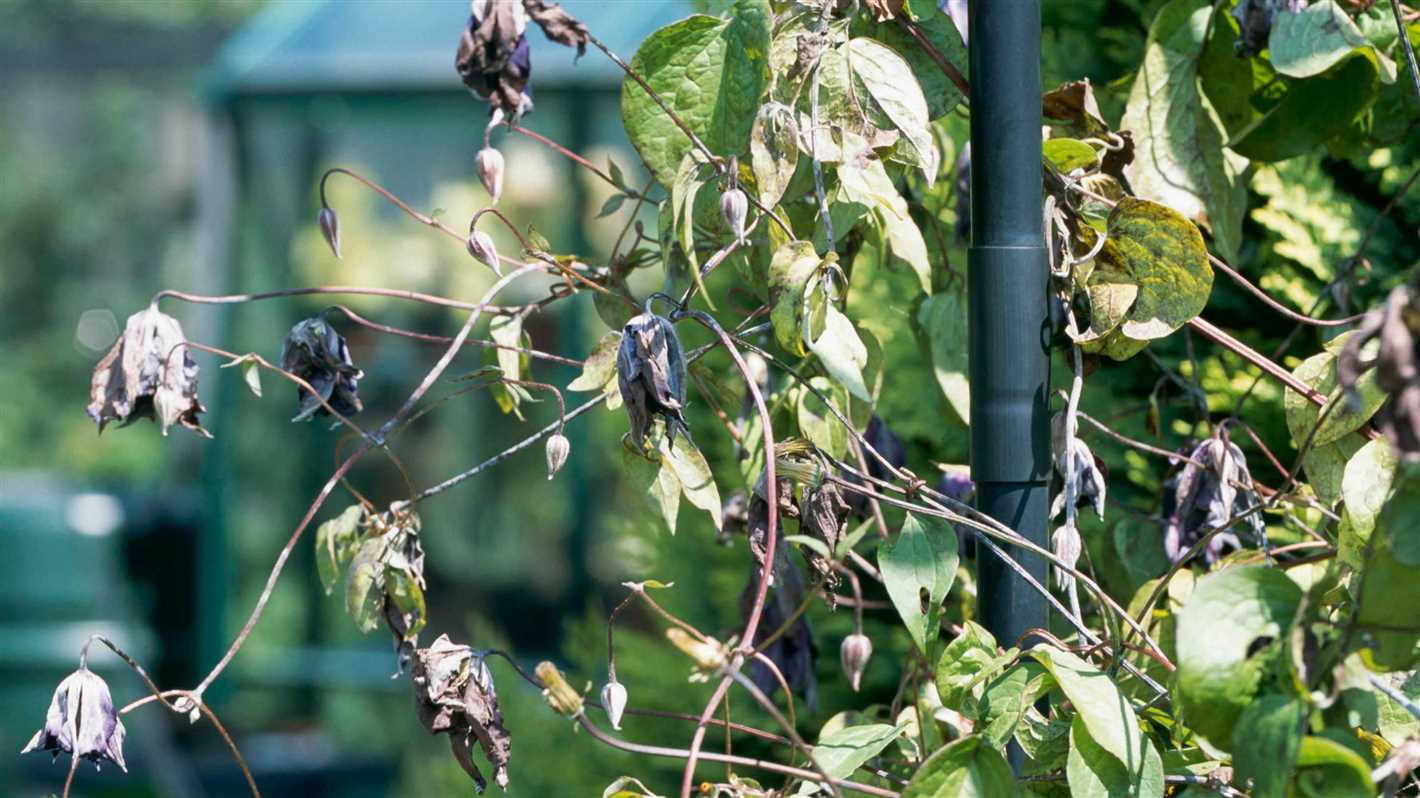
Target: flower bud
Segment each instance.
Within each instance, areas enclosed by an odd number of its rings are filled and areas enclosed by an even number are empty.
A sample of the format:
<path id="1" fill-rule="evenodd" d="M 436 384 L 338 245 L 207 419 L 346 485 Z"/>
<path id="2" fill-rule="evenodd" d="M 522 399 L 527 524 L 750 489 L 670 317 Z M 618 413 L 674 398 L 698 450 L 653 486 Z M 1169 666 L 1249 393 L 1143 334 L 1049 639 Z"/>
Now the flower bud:
<path id="1" fill-rule="evenodd" d="M 744 242 L 748 203 L 747 197 L 741 189 L 733 188 L 723 194 L 721 198 L 721 210 L 726 223 L 739 242 Z"/>
<path id="2" fill-rule="evenodd" d="M 860 633 L 855 633 L 844 638 L 840 648 L 841 663 L 845 673 L 849 679 L 850 685 L 855 692 L 859 690 L 861 678 L 872 653 L 871 639 Z"/>
<path id="3" fill-rule="evenodd" d="M 485 189 L 490 196 L 490 202 L 495 205 L 501 196 L 505 161 L 503 156 L 499 150 L 485 147 L 478 152 L 476 158 L 476 164 L 480 180 Z"/>
<path id="4" fill-rule="evenodd" d="M 705 671 L 717 671 L 725 665 L 727 657 L 725 649 L 713 638 L 697 639 L 678 627 L 672 627 L 666 630 L 666 636 L 674 645 L 693 660 L 698 668 Z"/>
<path id="5" fill-rule="evenodd" d="M 563 435 L 559 433 L 548 437 L 546 444 L 546 454 L 549 480 L 553 479 L 555 475 L 567 461 L 570 450 L 570 441 Z"/>
<path id="6" fill-rule="evenodd" d="M 340 242 L 340 237 L 338 219 L 334 211 L 329 207 L 323 206 L 318 215 L 318 223 L 323 236 L 337 259 L 341 259 Z"/>
<path id="7" fill-rule="evenodd" d="M 495 273 L 501 276 L 501 266 L 493 240 L 488 234 L 475 230 L 469 234 L 466 240 L 466 249 L 474 258 L 491 268 Z"/>
<path id="8" fill-rule="evenodd" d="M 543 661 L 536 668 L 536 674 L 544 686 L 543 696 L 552 708 L 570 718 L 575 718 L 583 712 L 583 698 L 566 680 L 554 664 L 549 661 Z"/>
<path id="9" fill-rule="evenodd" d="M 601 693 L 601 699 L 609 720 L 613 728 L 617 730 L 621 729 L 620 723 L 627 701 L 627 689 L 617 681 L 609 681 L 604 687 Z"/>

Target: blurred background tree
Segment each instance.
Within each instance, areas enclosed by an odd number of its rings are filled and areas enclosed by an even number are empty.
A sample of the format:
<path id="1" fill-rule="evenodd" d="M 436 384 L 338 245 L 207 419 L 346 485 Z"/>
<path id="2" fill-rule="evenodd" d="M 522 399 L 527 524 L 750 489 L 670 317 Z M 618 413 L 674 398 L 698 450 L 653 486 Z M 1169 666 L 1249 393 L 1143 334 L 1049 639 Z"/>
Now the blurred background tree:
<path id="1" fill-rule="evenodd" d="M 329 469 L 337 434 L 318 424 L 290 426 L 286 385 L 256 399 L 212 357 L 199 356 L 216 442 L 160 438 L 148 426 L 96 436 L 82 410 L 91 366 L 158 286 L 218 294 L 323 284 L 401 287 L 472 299 L 489 281 L 465 254 L 339 178 L 329 188 L 342 217 L 345 260 L 332 259 L 315 227 L 316 179 L 328 166 L 359 167 L 420 208 L 462 221 L 487 201 L 472 169 L 487 107 L 467 95 L 452 68 L 455 37 L 469 9 L 465 0 L 316 1 L 18 0 L 0 5 L 0 176 L 0 380 L 8 394 L 0 422 L 0 541 L 12 556 L 0 619 L 0 748 L 20 749 L 85 636 L 99 629 L 128 644 L 165 684 L 192 684 L 221 653 L 261 588 L 272 557 Z M 605 678 L 605 618 L 627 578 L 675 581 L 664 603 L 707 630 L 735 626 L 733 601 L 746 580 L 744 553 L 717 544 L 705 517 L 685 512 L 673 541 L 631 488 L 619 483 L 622 417 L 597 412 L 569 429 L 574 455 L 560 478 L 548 483 L 536 448 L 422 508 L 430 566 L 431 630 L 511 650 L 520 661 L 555 658 L 580 678 Z M 446 795 L 467 793 L 467 778 L 409 711 L 408 682 L 390 680 L 396 662 L 382 635 L 362 638 L 319 586 L 308 544 L 301 546 L 252 641 L 208 698 L 237 736 L 267 795 Z M 1346 313 L 1367 306 L 1414 260 L 1420 193 L 1411 193 L 1375 231 L 1368 257 L 1396 265 L 1374 282 L 1362 266 L 1343 290 L 1325 291 L 1418 159 L 1413 98 L 1397 95 L 1388 147 L 1299 158 L 1262 169 L 1253 178 L 1240 269 L 1302 310 L 1324 296 Z M 1159 366 L 1202 379 L 1214 411 L 1227 412 L 1253 381 L 1240 362 L 1179 335 L 1112 372 L 1112 392 L 1087 392 L 1085 410 L 1166 447 L 1197 433 L 1191 398 Z M 579 62 L 534 36 L 537 109 L 526 124 L 600 164 L 611 157 L 637 186 L 646 178 L 620 128 L 620 72 L 595 53 Z M 598 221 L 607 190 L 540 143 L 498 132 L 509 167 L 503 209 L 590 262 L 604 260 L 626 211 Z M 1106 115 L 1116 120 L 1157 0 L 1080 0 L 1046 5 L 1043 84 L 1090 77 L 1100 89 Z M 513 734 L 512 795 L 589 795 L 631 768 L 631 758 L 570 733 L 530 687 L 504 678 L 499 694 Z M 85 779 L 85 795 L 241 795 L 245 786 L 213 736 L 148 709 L 131 715 L 131 775 Z M 400 437 L 399 451 L 418 482 L 442 479 L 555 417 L 551 401 L 526 407 L 527 425 L 510 424 L 485 395 L 456 399 Z M 192 339 L 276 358 L 285 329 L 329 304 L 316 296 L 240 306 L 173 306 Z M 879 412 L 907 445 L 909 467 L 933 474 L 933 458 L 965 459 L 965 432 L 936 390 L 889 392 Z M 618 624 L 619 674 L 641 706 L 683 705 L 685 661 L 653 640 L 658 626 L 637 609 Z M 439 350 L 349 327 L 371 417 L 387 415 Z M 626 58 L 649 31 L 712 3 L 567 0 L 567 8 Z M 1143 552 L 1118 552 L 1112 527 L 1085 529 L 1093 564 L 1116 595 L 1130 595 L 1158 559 L 1147 534 Z M 585 353 L 605 328 L 587 307 L 531 317 L 528 330 L 537 349 Z M 1227 280 L 1216 283 L 1210 316 L 1250 343 L 1281 340 L 1291 323 L 1256 311 Z M 390 299 L 355 297 L 347 306 L 382 323 L 449 335 L 459 317 Z M 863 324 L 891 351 L 918 347 L 886 277 L 879 296 L 849 298 L 876 310 Z M 52 788 L 57 770 L 41 757 L 0 757 L 0 791 L 28 795 Z M 1158 478 L 1156 465 L 1100 442 L 1101 455 L 1129 466 L 1116 501 L 1146 511 Z M 1259 385 L 1246 415 L 1272 448 L 1288 446 L 1276 387 Z M 864 681 L 865 700 L 891 700 L 900 635 L 878 634 L 880 650 Z M 389 464 L 368 457 L 353 478 L 388 503 L 406 490 Z M 934 253 L 960 271 L 966 260 L 947 207 Z M 809 614 L 823 640 L 841 639 L 852 619 L 816 606 Z M 681 724 L 628 718 L 631 735 L 684 734 Z M 804 725 L 816 729 L 846 698 L 826 691 Z M 636 774 L 668 784 L 680 764 L 637 761 Z M 729 446 L 708 413 L 696 438 L 708 449 Z M 536 376 L 563 385 L 577 370 L 539 362 Z M 128 674 L 111 673 L 120 702 L 142 692 Z M 817 664 L 825 677 L 839 668 L 831 650 Z M 959 151 L 966 124 L 945 125 Z"/>

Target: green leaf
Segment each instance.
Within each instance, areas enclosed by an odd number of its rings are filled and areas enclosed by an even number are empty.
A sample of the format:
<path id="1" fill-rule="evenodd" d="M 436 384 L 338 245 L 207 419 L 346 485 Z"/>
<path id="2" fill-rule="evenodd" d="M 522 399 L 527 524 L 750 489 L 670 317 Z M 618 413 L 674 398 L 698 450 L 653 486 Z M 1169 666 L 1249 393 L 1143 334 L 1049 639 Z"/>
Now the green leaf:
<path id="1" fill-rule="evenodd" d="M 254 352 L 235 358 L 221 366 L 221 368 L 240 367 L 243 380 L 251 392 L 258 398 L 262 397 L 262 388 L 260 376 L 260 365 Z"/>
<path id="2" fill-rule="evenodd" d="M 728 20 L 698 14 L 656 31 L 640 45 L 630 65 L 715 154 L 725 156 L 741 153 L 747 146 L 758 103 L 768 76 L 767 63 L 772 15 L 766 0 L 736 0 Z M 627 77 L 622 86 L 622 119 L 629 138 L 658 181 L 667 186 L 692 145 L 689 139 L 637 82 Z"/>
<path id="3" fill-rule="evenodd" d="M 616 358 L 622 336 L 621 331 L 611 331 L 602 336 L 584 361 L 581 374 L 566 388 L 570 391 L 598 391 L 607 390 L 616 380 Z"/>
<path id="4" fill-rule="evenodd" d="M 694 506 L 709 513 L 718 532 L 723 526 L 721 499 L 710 468 L 703 454 L 685 434 L 675 437 L 674 445 L 668 446 L 663 437 L 659 446 L 664 470 L 668 467 L 673 474 L 685 498 Z"/>
<path id="5" fill-rule="evenodd" d="M 896 538 L 879 547 L 878 564 L 888 593 L 918 647 L 925 653 L 938 634 L 940 606 L 950 589 L 958 563 L 956 534 L 950 525 L 938 519 L 909 514 Z"/>
<path id="6" fill-rule="evenodd" d="M 1157 762 L 1158 756 L 1141 732 L 1133 709 L 1128 699 L 1108 675 L 1072 653 L 1046 645 L 1041 645 L 1031 650 L 1032 655 L 1045 666 L 1077 711 L 1092 740 L 1117 760 L 1122 770 L 1134 783 L 1142 784 L 1155 769 L 1148 753 Z M 1162 781 L 1161 763 L 1157 768 Z"/>
<path id="7" fill-rule="evenodd" d="M 854 35 L 868 35 L 883 43 L 901 56 L 910 67 L 925 98 L 930 119 L 938 119 L 948 114 L 961 103 L 963 96 L 955 83 L 948 78 L 927 48 L 907 31 L 906 27 L 896 20 L 873 22 L 870 14 L 859 14 L 854 21 L 852 31 Z M 906 0 L 906 12 L 915 22 L 916 28 L 938 54 L 965 76 L 969 72 L 966 47 L 950 18 L 937 7 L 937 0 Z"/>
<path id="8" fill-rule="evenodd" d="M 831 303 L 825 306 L 826 313 L 823 332 L 816 339 L 807 341 L 809 351 L 816 355 L 832 379 L 842 385 L 853 395 L 868 402 L 872 402 L 872 395 L 864 382 L 863 371 L 868 364 L 868 351 L 850 320 Z M 803 319 L 803 332 L 807 340 L 809 332 L 808 318 Z"/>
<path id="9" fill-rule="evenodd" d="M 1365 538 L 1369 536 L 1390 492 L 1395 475 L 1397 461 L 1387 440 L 1377 439 L 1368 442 L 1346 463 L 1341 485 L 1341 490 L 1345 503 L 1347 516 L 1354 530 Z"/>
<path id="10" fill-rule="evenodd" d="M 911 217 L 907 204 L 895 187 L 881 160 L 870 157 L 852 159 L 840 165 L 836 171 L 840 184 L 838 194 L 841 200 L 870 210 L 882 229 L 887 250 L 893 260 L 909 267 L 917 276 L 924 293 L 931 294 L 931 267 L 925 242 L 920 231 Z M 840 227 L 837 215 L 833 217 L 836 232 L 846 232 L 849 227 Z"/>
<path id="11" fill-rule="evenodd" d="M 1012 666 L 988 684 L 983 691 L 979 706 L 977 731 L 993 748 L 1002 748 L 1015 734 L 1018 726 L 1036 701 L 1049 690 L 1052 683 L 1044 668 L 1034 662 L 1026 661 Z"/>
<path id="12" fill-rule="evenodd" d="M 603 792 L 602 798 L 660 798 L 662 797 L 652 792 L 639 780 L 630 776 L 622 776 L 617 779 L 607 786 Z"/>
<path id="13" fill-rule="evenodd" d="M 970 422 L 970 389 L 968 379 L 967 310 L 963 301 L 957 294 L 948 292 L 931 296 L 924 300 L 917 314 L 918 326 L 926 340 L 937 382 L 948 402 L 963 423 Z"/>
<path id="14" fill-rule="evenodd" d="M 1380 73 L 1375 55 L 1369 50 L 1354 54 L 1321 75 L 1292 83 L 1280 101 L 1233 136 L 1227 146 L 1244 157 L 1263 162 L 1275 162 L 1307 153 L 1334 136 L 1346 133 L 1354 122 L 1372 106 L 1380 90 Z M 1283 18 L 1301 15 L 1281 14 Z"/>
<path id="15" fill-rule="evenodd" d="M 1093 169 L 1099 165 L 1099 157 L 1094 148 L 1082 141 L 1070 138 L 1052 138 L 1044 141 L 1042 147 L 1044 157 L 1055 169 L 1063 174 L 1068 174 L 1076 169 Z"/>
<path id="16" fill-rule="evenodd" d="M 908 160 L 921 168 L 928 183 L 934 182 L 940 167 L 940 153 L 932 137 L 927 102 L 909 65 L 897 52 L 880 42 L 870 38 L 851 38 L 842 50 L 849 63 L 854 80 L 854 88 L 860 102 L 867 98 L 866 109 L 869 121 L 879 128 L 899 130 L 903 138 L 899 150 L 906 146 Z"/>
<path id="17" fill-rule="evenodd" d="M 489 334 L 493 342 L 501 346 L 495 350 L 494 358 L 505 379 L 516 380 L 523 379 L 529 359 L 523 352 L 501 347 L 520 347 L 524 349 L 531 346 L 522 329 L 522 316 L 499 316 L 490 321 Z M 532 399 L 521 386 L 502 383 L 493 386 L 493 395 L 504 413 L 514 412 L 521 420 L 521 415 L 518 409 L 521 402 Z"/>
<path id="18" fill-rule="evenodd" d="M 767 207 L 773 207 L 782 199 L 796 170 L 799 151 L 796 126 L 792 111 L 785 106 L 765 105 L 756 116 L 751 131 L 750 143 L 751 165 L 760 202 Z"/>
<path id="19" fill-rule="evenodd" d="M 414 576 L 406 567 L 398 567 L 387 564 L 384 575 L 385 593 L 398 611 L 411 619 L 409 626 L 404 635 L 405 641 L 412 641 L 424 627 L 426 622 L 426 604 L 423 590 Z"/>
<path id="20" fill-rule="evenodd" d="M 1233 567 L 1202 577 L 1177 617 L 1175 692 L 1179 704 L 1191 727 L 1219 749 L 1231 745 L 1236 719 L 1253 700 L 1261 679 L 1261 664 L 1249 657 L 1249 650 L 1258 638 L 1281 638 L 1290 628 L 1301 597 L 1301 589 L 1281 571 L 1263 567 Z"/>
<path id="21" fill-rule="evenodd" d="M 800 433 L 818 448 L 836 458 L 843 458 L 848 450 L 848 430 L 830 410 L 828 405 L 811 391 L 802 389 L 797 392 L 796 417 Z M 810 379 L 809 384 L 829 398 L 838 411 L 846 417 L 849 400 L 846 390 L 824 377 L 816 376 Z"/>
<path id="22" fill-rule="evenodd" d="M 364 507 L 358 503 L 348 507 L 338 516 L 323 523 L 317 529 L 315 539 L 315 550 L 317 570 L 326 594 L 330 595 L 339 579 L 340 571 L 351 560 L 360 524 L 364 518 Z"/>
<path id="23" fill-rule="evenodd" d="M 1303 466 L 1309 482 L 1319 498 L 1326 504 L 1331 505 L 1342 498 L 1344 467 L 1349 460 L 1366 441 L 1360 434 L 1353 433 L 1342 437 L 1336 442 L 1319 446 L 1315 444 L 1302 456 Z"/>
<path id="24" fill-rule="evenodd" d="M 1313 427 L 1317 427 L 1312 445 L 1324 445 L 1334 442 L 1359 429 L 1369 420 L 1386 400 L 1387 395 L 1376 383 L 1375 369 L 1370 369 L 1358 379 L 1355 386 L 1357 402 L 1353 403 L 1338 386 L 1335 368 L 1335 356 L 1330 352 L 1322 352 L 1307 359 L 1292 372 L 1293 376 L 1336 404 L 1318 426 L 1322 408 L 1300 393 L 1287 388 L 1284 395 L 1284 406 L 1287 424 L 1295 445 L 1300 446 L 1312 432 Z"/>
<path id="25" fill-rule="evenodd" d="M 1301 745 L 1307 712 L 1304 704 L 1296 699 L 1274 694 L 1260 697 L 1242 712 L 1233 731 L 1234 768 L 1239 784 L 1246 784 L 1250 778 L 1253 783 L 1252 798 L 1285 798 Z"/>
<path id="26" fill-rule="evenodd" d="M 1002 755 L 984 743 L 980 736 L 974 735 L 954 741 L 931 755 L 916 772 L 902 794 L 902 798 L 1010 798 L 1019 794 L 1011 768 Z"/>
<path id="27" fill-rule="evenodd" d="M 670 534 L 675 535 L 679 507 L 682 493 L 680 484 L 674 472 L 664 458 L 653 462 L 623 446 L 623 471 L 633 490 L 646 497 L 665 522 Z"/>
<path id="28" fill-rule="evenodd" d="M 347 577 L 346 608 L 348 613 L 362 632 L 367 633 L 376 629 L 381 621 L 384 592 L 384 573 L 383 560 L 387 542 L 381 537 L 371 537 L 361 543 L 352 560 Z"/>
<path id="29" fill-rule="evenodd" d="M 1319 736 L 1308 736 L 1302 739 L 1297 760 L 1298 772 L 1296 778 L 1299 795 L 1332 798 L 1372 798 L 1375 794 L 1375 787 L 1370 778 L 1371 769 L 1365 759 L 1349 747 L 1327 737 Z"/>
<path id="30" fill-rule="evenodd" d="M 1150 29 L 1143 61 L 1132 86 L 1121 127 L 1134 132 L 1135 156 L 1124 172 L 1136 194 L 1171 207 L 1193 221 L 1208 224 L 1219 250 L 1228 260 L 1235 260 L 1242 239 L 1241 226 L 1246 203 L 1246 187 L 1241 175 L 1246 163 L 1224 149 L 1224 131 L 1208 99 L 1201 93 L 1198 83 L 1198 64 L 1213 3 L 1208 0 L 1172 0 L 1160 10 Z"/>
<path id="31" fill-rule="evenodd" d="M 1133 798 L 1141 796 L 1162 796 L 1164 792 L 1164 771 L 1162 759 L 1151 742 L 1145 737 L 1141 768 L 1136 772 L 1127 771 L 1119 759 L 1097 742 L 1090 734 L 1089 728 L 1082 715 L 1076 715 L 1071 722 L 1069 733 L 1069 749 L 1066 766 L 1066 774 L 1072 798 Z"/>
<path id="32" fill-rule="evenodd" d="M 627 194 L 617 193 L 609 196 L 597 214 L 595 218 L 603 218 L 611 215 L 620 209 L 627 198 Z"/>
<path id="33" fill-rule="evenodd" d="M 1377 523 L 1384 530 L 1390 541 L 1392 551 L 1397 561 L 1406 566 L 1420 566 L 1420 468 L 1412 464 L 1406 464 L 1393 476 L 1394 494 L 1380 511 Z M 1387 442 L 1383 439 L 1375 443 L 1388 447 Z"/>
<path id="34" fill-rule="evenodd" d="M 800 355 L 805 353 L 801 329 L 804 316 L 804 296 L 810 280 L 818 269 L 821 262 L 812 244 L 806 241 L 792 241 L 779 247 L 772 256 L 768 276 L 770 296 L 772 302 L 771 321 L 776 338 L 780 345 L 793 354 Z"/>
<path id="35" fill-rule="evenodd" d="M 1202 237 L 1196 226 L 1168 207 L 1151 201 L 1126 198 L 1119 203 L 1109 217 L 1107 242 L 1097 257 L 1099 267 L 1110 272 L 1129 274 L 1138 286 L 1137 298 L 1119 328 L 1123 334 L 1136 340 L 1151 340 L 1169 335 L 1201 312 L 1209 297 L 1213 277 Z"/>
<path id="36" fill-rule="evenodd" d="M 965 620 L 962 633 L 945 646 L 936 668 L 935 683 L 944 706 L 971 717 L 977 716 L 977 700 L 975 695 L 983 684 L 1005 668 L 1016 656 L 1015 648 L 1001 655 L 994 637 L 985 628 L 970 620 Z"/>
<path id="37" fill-rule="evenodd" d="M 1332 0 L 1322 0 L 1293 13 L 1278 13 L 1269 35 L 1269 53 L 1272 66 L 1280 74 L 1304 79 L 1325 72 L 1360 47 L 1375 58 L 1385 83 L 1396 81 L 1397 72 L 1395 63 L 1375 49 L 1344 10 Z"/>
<path id="38" fill-rule="evenodd" d="M 861 766 L 879 753 L 902 734 L 904 727 L 884 724 L 870 724 L 841 728 L 822 736 L 812 750 L 814 760 L 829 777 L 836 779 L 847 779 Z"/>

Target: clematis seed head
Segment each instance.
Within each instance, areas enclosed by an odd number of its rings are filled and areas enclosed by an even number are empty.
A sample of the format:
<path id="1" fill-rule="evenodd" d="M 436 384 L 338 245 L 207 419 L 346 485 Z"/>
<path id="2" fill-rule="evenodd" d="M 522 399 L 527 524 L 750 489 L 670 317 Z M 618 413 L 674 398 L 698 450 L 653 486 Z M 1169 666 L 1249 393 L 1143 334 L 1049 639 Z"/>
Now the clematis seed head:
<path id="1" fill-rule="evenodd" d="M 628 696 L 626 688 L 618 682 L 613 680 L 608 682 L 604 687 L 601 693 L 601 699 L 609 720 L 613 728 L 617 730 L 621 729 L 620 722 L 626 706 Z"/>
<path id="2" fill-rule="evenodd" d="M 859 691 L 861 679 L 872 653 L 872 643 L 868 637 L 860 633 L 855 633 L 844 638 L 840 648 L 840 654 L 841 664 L 854 692 Z"/>
<path id="3" fill-rule="evenodd" d="M 341 259 L 340 235 L 338 218 L 334 210 L 327 206 L 323 206 L 318 215 L 318 223 L 322 234 L 337 259 Z"/>
<path id="4" fill-rule="evenodd" d="M 559 433 L 549 437 L 546 443 L 546 453 L 548 472 L 548 479 L 551 480 L 567 461 L 570 451 L 570 441 L 563 435 Z"/>
<path id="5" fill-rule="evenodd" d="M 492 238 L 486 233 L 475 230 L 469 234 L 466 240 L 466 249 L 474 258 L 487 266 L 500 276 L 502 273 L 499 258 Z"/>
<path id="6" fill-rule="evenodd" d="M 495 148 L 485 147 L 476 154 L 476 165 L 480 181 L 490 197 L 490 203 L 496 205 L 501 196 L 503 186 L 505 159 L 501 152 Z"/>

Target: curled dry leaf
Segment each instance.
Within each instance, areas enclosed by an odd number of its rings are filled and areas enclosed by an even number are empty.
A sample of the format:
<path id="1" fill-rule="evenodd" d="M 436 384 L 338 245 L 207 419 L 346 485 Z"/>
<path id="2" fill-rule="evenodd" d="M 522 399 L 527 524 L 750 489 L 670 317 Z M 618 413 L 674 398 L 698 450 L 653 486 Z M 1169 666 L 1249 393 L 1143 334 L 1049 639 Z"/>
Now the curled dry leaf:
<path id="1" fill-rule="evenodd" d="M 568 47 L 575 47 L 579 58 L 584 53 L 589 40 L 589 33 L 586 25 L 570 16 L 559 4 L 547 2 L 543 0 L 523 0 L 523 6 L 528 16 L 541 27 L 548 39 Z"/>
<path id="2" fill-rule="evenodd" d="M 654 416 L 663 417 L 669 442 L 673 443 L 677 429 L 689 435 L 682 412 L 685 401 L 686 365 L 683 350 L 673 325 L 665 318 L 646 312 L 632 318 L 626 323 L 617 356 L 618 385 L 630 420 L 632 440 L 641 448 Z"/>
<path id="3" fill-rule="evenodd" d="M 126 772 L 122 748 L 126 732 L 115 710 L 108 686 L 102 678 L 82 666 L 61 682 L 52 697 L 44 725 L 31 739 L 21 753 L 36 751 L 51 751 L 57 760 L 60 753 L 68 753 L 77 758 L 92 760 L 98 768 L 102 760 L 108 760 Z"/>
<path id="4" fill-rule="evenodd" d="M 309 383 L 319 393 L 319 398 L 300 387 L 296 388 L 300 407 L 292 422 L 305 421 L 317 416 L 330 414 L 322 404 L 323 399 L 337 412 L 347 417 L 362 411 L 362 403 L 358 396 L 358 382 L 364 374 L 353 364 L 345 338 L 321 318 L 314 317 L 299 322 L 290 330 L 283 344 L 281 367 Z"/>
<path id="5" fill-rule="evenodd" d="M 810 485 L 805 487 L 803 500 L 800 506 L 800 525 L 803 533 L 822 540 L 831 556 L 836 551 L 845 531 L 849 508 L 842 496 L 839 487 L 834 482 L 824 482 L 816 486 Z M 810 565 L 823 581 L 828 590 L 826 594 L 832 607 L 835 594 L 833 590 L 839 583 L 839 577 L 831 559 L 808 547 L 800 548 Z"/>
<path id="6" fill-rule="evenodd" d="M 1411 284 L 1398 286 L 1392 290 L 1384 304 L 1368 313 L 1358 330 L 1350 336 L 1338 354 L 1336 364 L 1337 379 L 1347 394 L 1347 402 L 1358 403 L 1357 383 L 1365 372 L 1374 367 L 1376 385 L 1391 397 L 1375 416 L 1376 424 L 1386 435 L 1399 455 L 1406 460 L 1420 459 L 1420 288 L 1420 273 L 1416 273 Z M 1363 360 L 1362 349 L 1373 340 L 1379 341 L 1373 363 Z"/>
<path id="7" fill-rule="evenodd" d="M 415 651 L 412 680 L 414 686 L 416 707 L 420 721 L 432 734 L 448 733 L 455 758 L 473 780 L 480 794 L 487 786 L 472 757 L 472 748 L 475 740 L 494 769 L 494 780 L 502 789 L 507 790 L 511 740 L 498 704 L 491 673 L 481 657 L 476 657 L 468 646 L 453 644 L 446 635 L 442 635 L 429 647 Z"/>
<path id="8" fill-rule="evenodd" d="M 95 368 L 91 383 L 91 400 L 86 412 L 98 425 L 100 433 L 109 421 L 119 421 L 123 427 L 142 417 L 156 420 L 165 436 L 171 424 L 177 423 L 206 437 L 211 437 L 197 419 L 205 410 L 197 398 L 198 367 L 192 358 L 179 321 L 151 307 L 129 316 L 123 333 Z"/>

